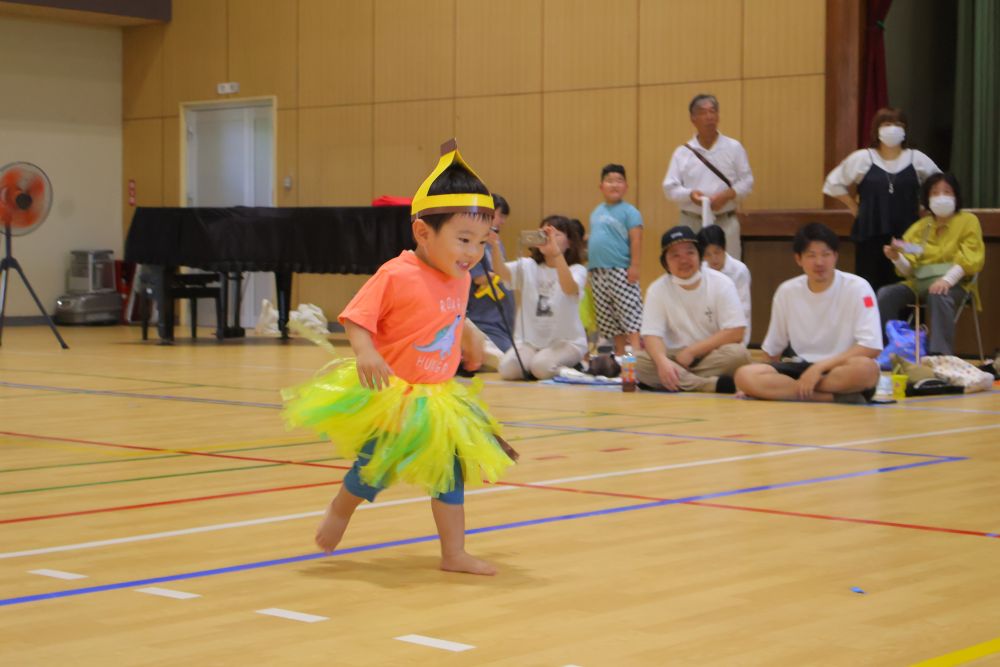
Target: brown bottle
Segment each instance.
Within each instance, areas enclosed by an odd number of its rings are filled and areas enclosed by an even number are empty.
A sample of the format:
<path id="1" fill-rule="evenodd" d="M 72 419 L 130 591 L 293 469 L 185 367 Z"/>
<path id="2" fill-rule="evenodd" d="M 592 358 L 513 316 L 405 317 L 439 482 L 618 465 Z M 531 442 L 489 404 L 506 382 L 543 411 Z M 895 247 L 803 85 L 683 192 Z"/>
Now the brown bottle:
<path id="1" fill-rule="evenodd" d="M 626 346 L 621 365 L 622 392 L 635 392 L 637 383 L 636 372 L 636 361 L 631 346 Z"/>

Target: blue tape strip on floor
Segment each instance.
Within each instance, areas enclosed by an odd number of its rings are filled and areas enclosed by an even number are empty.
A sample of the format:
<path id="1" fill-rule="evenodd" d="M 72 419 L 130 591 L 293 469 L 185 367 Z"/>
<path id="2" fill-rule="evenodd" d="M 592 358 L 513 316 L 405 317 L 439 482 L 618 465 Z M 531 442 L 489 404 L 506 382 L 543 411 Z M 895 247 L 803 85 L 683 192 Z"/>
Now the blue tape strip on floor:
<path id="1" fill-rule="evenodd" d="M 109 591 L 212 576 L 256 569 L 403 546 L 437 540 L 438 536 L 434 534 L 341 549 L 330 554 L 315 553 L 171 575 L 119 582 L 110 584 L 49 592 L 40 594 L 0 599 L 0 607 Z M 571 520 L 582 519 L 692 502 L 766 491 L 868 476 L 934 465 L 960 459 L 936 459 L 900 465 L 787 482 L 684 497 L 584 512 L 557 515 L 466 530 L 466 535 L 473 535 Z"/>

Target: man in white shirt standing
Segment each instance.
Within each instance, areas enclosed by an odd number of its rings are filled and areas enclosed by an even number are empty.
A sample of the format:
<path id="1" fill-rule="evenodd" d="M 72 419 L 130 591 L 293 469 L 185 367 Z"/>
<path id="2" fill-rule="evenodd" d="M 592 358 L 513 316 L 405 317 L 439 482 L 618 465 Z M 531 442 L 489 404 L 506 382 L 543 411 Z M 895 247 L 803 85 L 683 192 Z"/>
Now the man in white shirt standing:
<path id="1" fill-rule="evenodd" d="M 646 293 L 641 331 L 646 350 L 636 356 L 636 375 L 641 385 L 660 390 L 734 393 L 735 387 L 732 376 L 736 369 L 750 362 L 748 350 L 742 343 L 746 321 L 735 286 L 728 277 L 713 269 L 702 267 L 702 252 L 695 233 L 688 226 L 675 226 L 662 236 L 660 261 L 667 273 L 652 283 Z"/>
<path id="2" fill-rule="evenodd" d="M 738 141 L 718 132 L 719 104 L 714 95 L 698 94 L 689 105 L 690 120 L 696 129 L 695 137 L 674 151 L 663 185 L 665 196 L 680 206 L 680 223 L 697 231 L 701 229 L 703 216 L 703 200 L 707 201 L 709 213 L 726 234 L 729 253 L 737 259 L 741 259 L 740 224 L 735 212 L 738 202 L 750 194 L 754 181 L 745 149 Z"/>
<path id="3" fill-rule="evenodd" d="M 832 230 L 820 223 L 809 223 L 796 232 L 793 243 L 795 260 L 805 274 L 781 283 L 774 296 L 768 331 L 762 346 L 771 363 L 745 366 L 736 372 L 735 381 L 738 389 L 749 397 L 773 400 L 833 401 L 862 404 L 871 398 L 879 378 L 879 368 L 875 360 L 882 348 L 879 312 L 874 292 L 868 282 L 861 277 L 836 270 L 839 240 Z M 791 361 L 781 362 L 781 356 L 789 346 L 795 354 Z"/>

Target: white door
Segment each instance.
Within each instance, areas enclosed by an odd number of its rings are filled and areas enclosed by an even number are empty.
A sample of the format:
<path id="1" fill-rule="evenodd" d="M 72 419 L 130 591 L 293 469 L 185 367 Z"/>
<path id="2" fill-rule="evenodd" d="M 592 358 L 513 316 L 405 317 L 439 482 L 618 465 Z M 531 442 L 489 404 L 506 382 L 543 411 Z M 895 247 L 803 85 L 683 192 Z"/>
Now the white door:
<path id="1" fill-rule="evenodd" d="M 186 141 L 186 155 L 185 202 L 187 206 L 208 207 L 251 206 L 273 206 L 274 142 L 274 111 L 271 101 L 235 106 L 196 106 L 185 109 Z M 275 302 L 274 276 L 270 273 L 254 272 L 244 274 L 242 307 L 240 315 L 240 326 L 251 328 L 255 327 L 263 298 Z M 214 308 L 210 301 L 199 303 L 198 321 L 206 326 L 215 326 Z"/>

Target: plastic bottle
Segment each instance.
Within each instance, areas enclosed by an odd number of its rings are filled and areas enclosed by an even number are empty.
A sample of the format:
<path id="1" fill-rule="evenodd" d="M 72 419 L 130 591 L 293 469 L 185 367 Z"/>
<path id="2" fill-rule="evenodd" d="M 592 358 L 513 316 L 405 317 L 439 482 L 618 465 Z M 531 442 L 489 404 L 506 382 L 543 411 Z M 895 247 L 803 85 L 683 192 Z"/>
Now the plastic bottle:
<path id="1" fill-rule="evenodd" d="M 636 389 L 636 360 L 631 346 L 625 346 L 625 353 L 622 359 L 621 370 L 622 392 L 634 392 Z"/>

